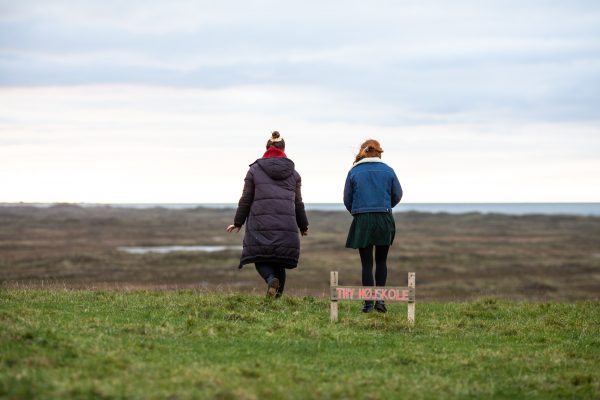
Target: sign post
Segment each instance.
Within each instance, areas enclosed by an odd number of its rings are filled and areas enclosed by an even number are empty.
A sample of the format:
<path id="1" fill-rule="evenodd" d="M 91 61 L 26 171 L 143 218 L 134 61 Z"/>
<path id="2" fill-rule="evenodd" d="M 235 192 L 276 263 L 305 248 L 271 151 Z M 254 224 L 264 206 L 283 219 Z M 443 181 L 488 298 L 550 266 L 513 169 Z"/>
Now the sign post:
<path id="1" fill-rule="evenodd" d="M 337 300 L 332 299 L 330 305 L 330 314 L 331 320 L 332 322 L 336 322 L 338 318 L 338 304 Z M 338 286 L 338 272 L 336 271 L 331 271 L 330 276 L 330 285 L 332 288 Z"/>
<path id="2" fill-rule="evenodd" d="M 415 286 L 415 273 L 413 272 L 409 272 L 408 275 L 408 288 L 413 291 L 413 297 L 412 301 L 409 301 L 407 305 L 408 311 L 408 321 L 410 324 L 414 324 L 415 320 L 415 300 L 414 296 Z"/>
<path id="3" fill-rule="evenodd" d="M 408 287 L 386 287 L 338 286 L 338 271 L 331 271 L 330 276 L 330 317 L 332 322 L 338 321 L 338 301 L 343 300 L 374 300 L 372 301 L 380 300 L 392 302 L 408 302 L 408 322 L 412 325 L 415 321 L 415 272 L 408 272 Z"/>

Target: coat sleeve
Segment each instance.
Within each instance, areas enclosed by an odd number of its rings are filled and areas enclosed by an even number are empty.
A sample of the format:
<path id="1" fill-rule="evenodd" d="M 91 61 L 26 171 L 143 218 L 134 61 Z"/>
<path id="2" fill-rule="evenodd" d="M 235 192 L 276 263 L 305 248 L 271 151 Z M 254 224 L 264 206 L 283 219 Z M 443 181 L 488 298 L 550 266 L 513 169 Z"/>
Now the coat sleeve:
<path id="1" fill-rule="evenodd" d="M 396 175 L 394 171 L 393 173 L 392 188 L 392 197 L 391 195 L 392 208 L 396 206 L 400 201 L 403 195 L 403 191 L 400 183 L 399 180 Z"/>
<path id="2" fill-rule="evenodd" d="M 305 232 L 308 228 L 309 223 L 307 218 L 304 204 L 302 199 L 301 190 L 301 179 L 298 173 L 298 177 L 295 190 L 295 210 L 297 226 L 299 227 L 300 231 Z"/>
<path id="3" fill-rule="evenodd" d="M 350 213 L 352 209 L 352 200 L 353 196 L 352 189 L 352 184 L 350 175 L 349 171 L 345 182 L 343 201 L 346 208 Z"/>
<path id="4" fill-rule="evenodd" d="M 241 227 L 245 222 L 249 214 L 250 208 L 254 198 L 255 188 L 253 176 L 251 171 L 249 170 L 246 176 L 242 195 L 239 201 L 234 220 L 234 225 L 237 227 Z"/>

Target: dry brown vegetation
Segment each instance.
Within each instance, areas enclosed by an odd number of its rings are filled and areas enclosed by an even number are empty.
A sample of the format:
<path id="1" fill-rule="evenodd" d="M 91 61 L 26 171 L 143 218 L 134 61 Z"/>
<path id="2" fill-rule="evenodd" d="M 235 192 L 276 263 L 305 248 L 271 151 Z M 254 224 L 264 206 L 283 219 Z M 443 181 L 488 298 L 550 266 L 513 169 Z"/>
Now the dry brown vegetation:
<path id="1" fill-rule="evenodd" d="M 116 250 L 120 246 L 241 244 L 242 233 L 228 235 L 224 229 L 232 220 L 234 211 L 201 208 L 180 210 L 95 207 L 85 208 L 72 205 L 59 205 L 48 208 L 0 206 L 0 282 L 5 286 L 39 286 L 43 285 L 92 288 L 127 288 L 148 287 L 163 288 L 188 287 L 262 292 L 263 284 L 251 266 L 237 270 L 239 252 L 231 251 L 216 253 L 184 253 L 133 255 Z M 397 235 L 388 260 L 390 270 L 387 284 L 405 286 L 407 271 L 417 271 L 417 298 L 432 300 L 465 299 L 487 295 L 518 299 L 550 299 L 569 300 L 598 298 L 600 294 L 600 217 L 530 215 L 526 216 L 463 214 L 396 213 Z M 322 295 L 328 291 L 329 270 L 339 270 L 341 284 L 360 284 L 360 266 L 357 251 L 344 248 L 346 233 L 352 218 L 344 212 L 309 212 L 310 228 L 309 236 L 303 239 L 300 267 L 288 274 L 288 293 Z"/>

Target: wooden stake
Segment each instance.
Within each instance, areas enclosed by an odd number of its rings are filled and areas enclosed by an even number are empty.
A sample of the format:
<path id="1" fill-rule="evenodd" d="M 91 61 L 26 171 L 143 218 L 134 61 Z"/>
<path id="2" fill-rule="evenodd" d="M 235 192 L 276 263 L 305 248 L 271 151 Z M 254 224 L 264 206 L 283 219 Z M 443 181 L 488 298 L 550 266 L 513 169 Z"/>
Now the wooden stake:
<path id="1" fill-rule="evenodd" d="M 415 319 L 415 304 L 416 300 L 408 303 L 408 320 L 409 324 L 414 325 Z M 409 289 L 415 290 L 415 273 L 413 272 L 409 272 L 408 275 L 408 285 Z"/>
<path id="2" fill-rule="evenodd" d="M 338 301 L 332 299 L 330 303 L 330 316 L 331 322 L 337 322 L 338 318 Z M 338 285 L 338 272 L 336 271 L 331 271 L 330 274 L 330 291 L 333 292 Z"/>

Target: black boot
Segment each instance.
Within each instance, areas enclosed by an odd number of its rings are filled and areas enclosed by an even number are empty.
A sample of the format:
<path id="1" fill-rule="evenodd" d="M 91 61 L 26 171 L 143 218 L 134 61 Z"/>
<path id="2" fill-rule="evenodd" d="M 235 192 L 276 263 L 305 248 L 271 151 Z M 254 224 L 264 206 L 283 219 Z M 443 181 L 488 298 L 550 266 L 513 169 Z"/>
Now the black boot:
<path id="1" fill-rule="evenodd" d="M 365 313 L 369 313 L 373 311 L 373 306 L 374 308 L 373 301 L 364 301 L 364 305 L 362 309 L 362 312 Z"/>
<path id="2" fill-rule="evenodd" d="M 384 301 L 380 300 L 375 302 L 375 309 L 379 312 L 384 313 L 388 312 L 387 311 Z"/>

